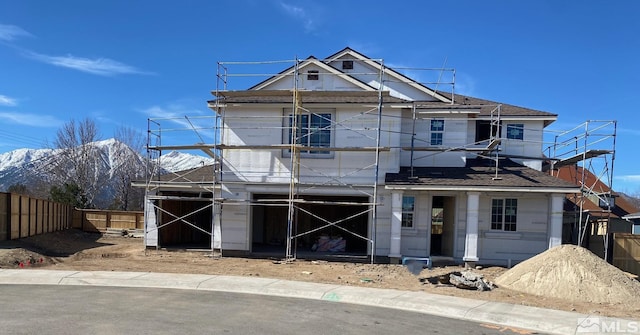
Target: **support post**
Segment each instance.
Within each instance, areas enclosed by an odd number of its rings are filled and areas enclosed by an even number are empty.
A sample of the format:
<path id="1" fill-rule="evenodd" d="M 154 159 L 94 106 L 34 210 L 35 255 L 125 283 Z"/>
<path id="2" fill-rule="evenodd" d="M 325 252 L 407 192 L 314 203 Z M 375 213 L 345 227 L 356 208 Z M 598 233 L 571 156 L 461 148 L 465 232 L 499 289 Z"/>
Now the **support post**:
<path id="1" fill-rule="evenodd" d="M 390 249 L 389 257 L 392 264 L 394 261 L 399 262 L 400 258 L 402 257 L 401 252 L 401 237 L 402 205 L 403 191 L 393 191 L 391 197 L 392 195 L 392 209 L 391 226 Z"/>
<path id="2" fill-rule="evenodd" d="M 468 267 L 474 267 L 476 262 L 479 260 L 478 255 L 478 230 L 479 208 L 479 200 L 480 192 L 467 192 L 467 219 L 466 226 L 465 249 L 463 260 Z"/>
<path id="3" fill-rule="evenodd" d="M 551 210 L 549 224 L 549 249 L 562 244 L 562 235 L 563 213 L 563 205 L 565 197 L 563 194 L 552 194 L 550 198 L 551 206 L 550 205 Z"/>

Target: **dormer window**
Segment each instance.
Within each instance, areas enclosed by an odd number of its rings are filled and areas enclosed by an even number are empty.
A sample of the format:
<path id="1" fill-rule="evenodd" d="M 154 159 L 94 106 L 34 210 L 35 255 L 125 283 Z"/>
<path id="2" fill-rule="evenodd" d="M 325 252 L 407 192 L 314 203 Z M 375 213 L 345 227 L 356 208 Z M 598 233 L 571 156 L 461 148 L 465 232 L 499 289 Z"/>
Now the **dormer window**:
<path id="1" fill-rule="evenodd" d="M 507 126 L 507 133 L 506 135 L 507 139 L 522 140 L 524 139 L 524 125 L 522 124 L 510 124 L 508 125 Z"/>
<path id="2" fill-rule="evenodd" d="M 439 146 L 443 145 L 444 124 L 444 120 L 438 119 L 434 119 L 430 121 L 430 144 L 433 146 Z"/>
<path id="3" fill-rule="evenodd" d="M 307 80 L 319 80 L 319 71 L 317 70 L 309 70 L 307 73 Z"/>
<path id="4" fill-rule="evenodd" d="M 353 69 L 353 61 L 351 60 L 346 60 L 342 62 L 342 69 L 344 70 L 348 70 Z"/>

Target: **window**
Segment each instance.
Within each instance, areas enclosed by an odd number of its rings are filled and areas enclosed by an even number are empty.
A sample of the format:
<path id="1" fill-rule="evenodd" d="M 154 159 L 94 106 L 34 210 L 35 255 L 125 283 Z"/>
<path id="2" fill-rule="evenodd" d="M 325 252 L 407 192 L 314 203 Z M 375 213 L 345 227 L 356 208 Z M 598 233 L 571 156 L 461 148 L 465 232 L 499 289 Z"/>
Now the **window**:
<path id="1" fill-rule="evenodd" d="M 444 120 L 434 119 L 435 120 L 431 120 L 430 127 L 430 135 L 431 133 L 430 144 L 433 145 L 442 145 L 443 143 L 444 124 Z"/>
<path id="2" fill-rule="evenodd" d="M 506 138 L 508 139 L 523 140 L 524 126 L 523 124 L 511 124 L 507 125 L 507 131 Z"/>
<path id="3" fill-rule="evenodd" d="M 492 136 L 496 137 L 498 128 L 501 124 L 497 124 L 492 127 L 490 120 L 476 120 L 476 132 L 475 141 L 478 142 L 486 141 L 490 140 Z"/>
<path id="4" fill-rule="evenodd" d="M 332 113 L 327 110 L 299 114 L 297 119 L 295 139 L 295 143 L 302 145 L 300 146 L 310 147 L 327 148 L 331 146 L 331 128 Z M 294 117 L 289 108 L 289 113 L 288 124 L 285 142 L 290 145 L 291 141 L 294 122 Z M 317 155 L 321 155 L 332 156 L 332 152 L 328 150 L 301 150 L 300 154 Z"/>
<path id="5" fill-rule="evenodd" d="M 516 231 L 517 207 L 517 199 L 492 199 L 491 222 L 491 229 L 493 230 Z"/>
<path id="6" fill-rule="evenodd" d="M 309 70 L 307 73 L 307 79 L 310 80 L 319 80 L 319 71 L 317 70 Z"/>
<path id="7" fill-rule="evenodd" d="M 406 228 L 413 228 L 414 214 L 414 209 L 415 197 L 411 196 L 403 196 L 402 201 L 402 212 L 401 227 Z"/>
<path id="8" fill-rule="evenodd" d="M 342 69 L 353 69 L 353 60 L 346 60 L 342 62 Z"/>

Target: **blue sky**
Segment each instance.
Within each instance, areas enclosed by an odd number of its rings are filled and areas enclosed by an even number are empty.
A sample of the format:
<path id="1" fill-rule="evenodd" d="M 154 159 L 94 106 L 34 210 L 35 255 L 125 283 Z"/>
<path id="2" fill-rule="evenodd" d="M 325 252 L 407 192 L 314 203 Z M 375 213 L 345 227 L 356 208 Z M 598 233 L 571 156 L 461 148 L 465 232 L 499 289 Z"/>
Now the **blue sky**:
<path id="1" fill-rule="evenodd" d="M 124 125 L 146 133 L 148 117 L 208 114 L 206 103 L 216 85 L 216 61 L 241 61 L 286 60 L 314 55 L 320 59 L 349 46 L 372 58 L 384 59 L 386 65 L 413 67 L 450 67 L 456 69 L 456 92 L 559 114 L 558 121 L 550 128 L 560 130 L 569 129 L 588 120 L 618 120 L 613 188 L 630 193 L 640 193 L 640 177 L 634 145 L 640 142 L 640 129 L 637 122 L 640 67 L 639 19 L 640 1 L 456 1 L 232 0 L 138 1 L 122 0 L 96 1 L 74 0 L 46 1 L 0 1 L 0 153 L 20 148 L 41 148 L 52 142 L 59 127 L 71 119 L 94 118 L 97 122 L 103 138 L 113 137 L 114 129 Z"/>

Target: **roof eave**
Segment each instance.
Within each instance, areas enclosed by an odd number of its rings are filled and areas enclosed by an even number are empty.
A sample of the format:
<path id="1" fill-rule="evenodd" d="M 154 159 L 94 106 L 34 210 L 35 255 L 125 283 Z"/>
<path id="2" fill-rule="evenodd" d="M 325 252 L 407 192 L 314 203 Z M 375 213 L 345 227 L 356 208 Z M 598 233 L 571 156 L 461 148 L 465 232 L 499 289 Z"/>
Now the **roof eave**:
<path id="1" fill-rule="evenodd" d="M 421 185 L 399 184 L 385 185 L 385 189 L 390 190 L 422 191 L 455 191 L 478 192 L 508 192 L 531 193 L 558 193 L 563 194 L 580 193 L 580 188 L 559 188 L 549 187 L 542 188 L 520 187 L 485 186 L 459 186 L 437 185 Z"/>

